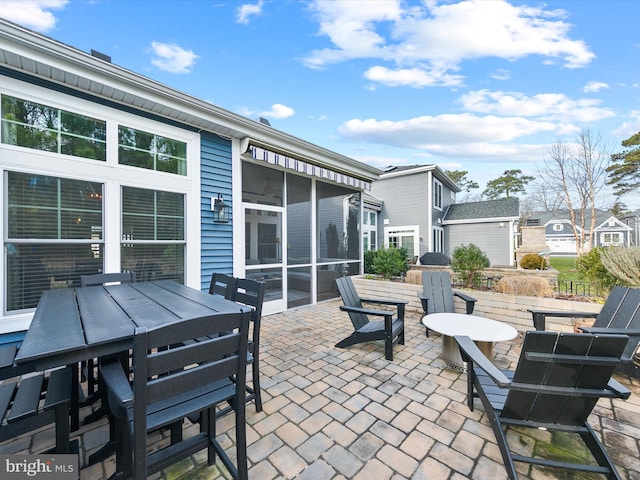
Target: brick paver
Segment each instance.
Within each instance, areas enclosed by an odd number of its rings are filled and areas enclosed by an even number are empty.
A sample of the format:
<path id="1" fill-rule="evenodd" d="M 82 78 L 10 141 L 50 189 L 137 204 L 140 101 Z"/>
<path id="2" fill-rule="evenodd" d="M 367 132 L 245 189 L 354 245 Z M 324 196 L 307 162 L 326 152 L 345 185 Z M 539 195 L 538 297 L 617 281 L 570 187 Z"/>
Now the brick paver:
<path id="1" fill-rule="evenodd" d="M 385 361 L 383 342 L 372 342 L 337 350 L 333 345 L 353 331 L 347 315 L 339 310 L 339 302 L 335 300 L 263 317 L 261 354 L 264 412 L 256 413 L 253 404 L 247 405 L 249 477 L 256 480 L 284 479 L 319 480 L 362 479 L 448 479 L 503 480 L 506 474 L 494 435 L 478 401 L 473 413 L 466 407 L 466 375 L 447 369 L 440 358 L 441 338 L 433 331 L 427 339 L 416 312 L 407 312 L 405 345 L 394 346 L 394 362 Z M 589 422 L 600 433 L 623 478 L 640 478 L 640 384 L 625 377 L 616 377 L 634 392 L 629 400 L 600 400 Z M 153 477 L 161 480 L 230 479 L 223 466 L 207 467 L 205 454 L 199 453 Z M 82 464 L 106 440 L 108 433 L 106 421 L 80 427 L 73 435 L 80 440 Z M 0 444 L 0 453 L 27 453 L 53 444 L 51 429 L 45 429 L 34 435 L 19 438 Z M 99 464 L 81 469 L 81 480 L 104 480 L 115 471 L 114 456 Z M 496 347 L 496 363 L 507 367 L 518 358 L 520 338 Z M 223 436 L 230 455 L 234 458 L 233 416 L 218 421 L 218 434 Z M 529 466 L 518 466 L 523 479 L 557 478 L 538 468 L 533 474 Z M 522 446 L 543 439 L 531 436 Z M 194 431 L 193 426 L 185 422 L 186 431 Z M 157 436 L 158 441 L 166 441 L 166 437 Z"/>

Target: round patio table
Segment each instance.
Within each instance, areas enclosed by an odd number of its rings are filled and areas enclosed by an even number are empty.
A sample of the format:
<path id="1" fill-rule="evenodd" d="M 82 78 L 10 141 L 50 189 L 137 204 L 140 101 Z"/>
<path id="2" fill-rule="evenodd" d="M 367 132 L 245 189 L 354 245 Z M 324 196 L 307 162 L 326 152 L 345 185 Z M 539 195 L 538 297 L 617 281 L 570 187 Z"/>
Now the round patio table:
<path id="1" fill-rule="evenodd" d="M 458 345 L 453 336 L 458 335 L 467 336 L 477 344 L 479 348 L 490 361 L 494 358 L 494 342 L 510 340 L 517 337 L 518 333 L 515 328 L 502 322 L 474 315 L 454 313 L 436 313 L 425 315 L 422 319 L 422 323 L 429 329 L 442 334 L 442 357 L 450 368 L 460 371 L 466 371 L 466 365 L 463 361 L 459 351 Z"/>

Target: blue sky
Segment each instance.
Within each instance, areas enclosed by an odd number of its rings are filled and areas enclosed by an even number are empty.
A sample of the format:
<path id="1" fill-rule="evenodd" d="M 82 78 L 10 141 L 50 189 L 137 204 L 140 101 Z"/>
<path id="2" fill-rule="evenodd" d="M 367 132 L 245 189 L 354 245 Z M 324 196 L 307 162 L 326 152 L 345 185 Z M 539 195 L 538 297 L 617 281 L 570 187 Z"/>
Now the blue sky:
<path id="1" fill-rule="evenodd" d="M 436 164 L 445 169 L 467 171 L 481 186 L 513 167 L 538 178 L 551 146 L 559 140 L 569 143 L 586 127 L 599 136 L 611 152 L 622 150 L 620 142 L 640 130 L 640 32 L 637 28 L 640 5 L 636 0 L 526 2 L 493 0 L 466 1 L 338 0 L 262 0 L 236 1 L 214 0 L 89 0 L 0 0 L 2 17 L 85 51 L 94 49 L 111 56 L 113 63 L 250 118 L 265 117 L 278 129 L 379 168 L 391 165 Z M 621 199 L 631 207 L 640 207 L 640 194 Z M 601 206 L 611 206 L 613 197 L 602 197 Z"/>

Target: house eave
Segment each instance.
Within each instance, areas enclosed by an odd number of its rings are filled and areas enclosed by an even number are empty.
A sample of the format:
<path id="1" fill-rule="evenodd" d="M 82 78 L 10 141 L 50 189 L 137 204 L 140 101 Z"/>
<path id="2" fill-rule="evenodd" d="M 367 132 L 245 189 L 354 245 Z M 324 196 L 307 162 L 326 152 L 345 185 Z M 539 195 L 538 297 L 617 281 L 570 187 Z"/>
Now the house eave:
<path id="1" fill-rule="evenodd" d="M 377 180 L 381 171 L 376 168 L 310 143 L 256 121 L 231 112 L 79 50 L 0 18 L 0 65 L 15 71 L 127 107 L 147 112 L 191 127 L 199 131 L 207 131 L 229 139 L 242 139 L 248 137 L 257 143 L 272 148 L 276 146 L 282 151 L 311 159 L 318 165 L 336 170 L 340 170 L 367 181 Z"/>

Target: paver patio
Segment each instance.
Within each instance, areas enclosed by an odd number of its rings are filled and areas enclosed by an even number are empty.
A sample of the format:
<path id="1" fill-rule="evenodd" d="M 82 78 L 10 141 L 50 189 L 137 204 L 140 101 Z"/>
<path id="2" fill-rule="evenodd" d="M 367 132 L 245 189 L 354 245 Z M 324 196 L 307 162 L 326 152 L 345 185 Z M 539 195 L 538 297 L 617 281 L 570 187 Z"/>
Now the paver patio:
<path id="1" fill-rule="evenodd" d="M 256 413 L 253 404 L 247 404 L 249 477 L 256 480 L 287 479 L 327 480 L 332 479 L 456 479 L 499 480 L 507 478 L 495 440 L 479 402 L 475 411 L 471 413 L 465 404 L 466 376 L 446 368 L 440 357 L 441 337 L 434 332 L 427 339 L 418 312 L 407 312 L 405 346 L 395 345 L 393 362 L 385 361 L 383 342 L 365 343 L 342 350 L 333 346 L 353 330 L 347 314 L 339 311 L 340 301 L 332 300 L 317 305 L 263 317 L 261 353 L 264 412 Z M 634 392 L 628 400 L 600 400 L 591 419 L 592 426 L 599 431 L 623 478 L 640 479 L 640 383 L 625 377 L 616 377 Z M 151 477 L 157 479 L 224 479 L 231 478 L 223 466 L 206 466 L 206 453 L 202 452 Z M 0 444 L 0 453 L 27 453 L 41 450 L 54 443 L 52 428 Z M 104 420 L 81 428 L 75 435 L 80 441 L 82 466 L 90 454 L 106 442 L 108 430 Z M 521 336 L 512 341 L 497 343 L 495 363 L 505 368 L 518 360 Z M 81 479 L 105 479 L 115 471 L 115 457 L 81 469 Z M 585 478 L 533 467 L 521 465 L 522 479 Z M 225 441 L 233 458 L 233 415 L 218 421 L 218 433 L 226 436 Z M 539 436 L 515 438 L 527 449 L 536 448 L 549 440 L 543 431 Z M 158 432 L 154 441 L 166 442 L 167 438 Z M 185 431 L 196 430 L 195 426 L 185 423 Z"/>

